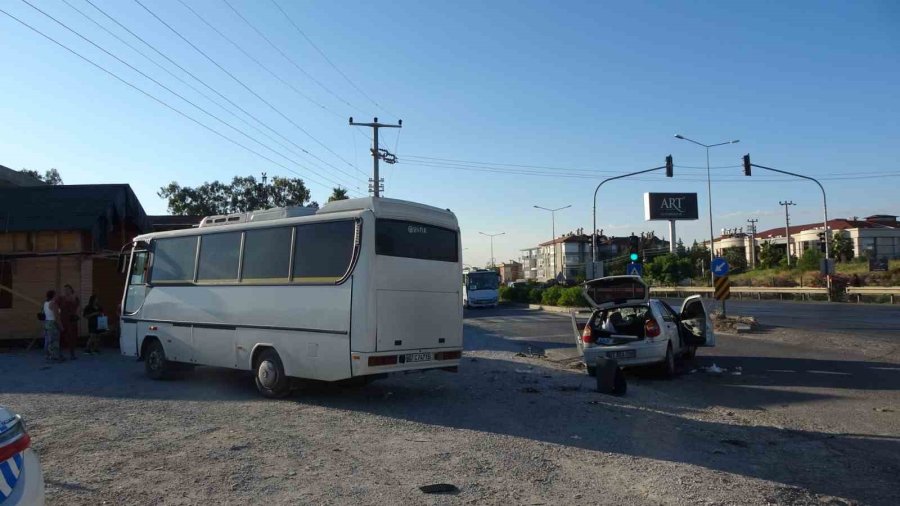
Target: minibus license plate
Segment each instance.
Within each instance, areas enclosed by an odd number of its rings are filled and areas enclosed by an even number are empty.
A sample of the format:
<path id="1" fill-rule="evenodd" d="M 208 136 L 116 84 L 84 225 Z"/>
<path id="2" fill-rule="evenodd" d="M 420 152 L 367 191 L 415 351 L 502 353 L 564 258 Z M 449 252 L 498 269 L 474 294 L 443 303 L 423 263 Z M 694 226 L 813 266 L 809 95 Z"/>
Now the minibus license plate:
<path id="1" fill-rule="evenodd" d="M 413 353 L 411 354 L 405 354 L 405 363 L 412 363 L 417 362 L 432 361 L 432 353 Z"/>
<path id="2" fill-rule="evenodd" d="M 635 350 L 625 350 L 621 351 L 616 351 L 608 352 L 607 355 L 608 358 L 620 359 L 631 358 L 635 358 L 636 354 Z"/>

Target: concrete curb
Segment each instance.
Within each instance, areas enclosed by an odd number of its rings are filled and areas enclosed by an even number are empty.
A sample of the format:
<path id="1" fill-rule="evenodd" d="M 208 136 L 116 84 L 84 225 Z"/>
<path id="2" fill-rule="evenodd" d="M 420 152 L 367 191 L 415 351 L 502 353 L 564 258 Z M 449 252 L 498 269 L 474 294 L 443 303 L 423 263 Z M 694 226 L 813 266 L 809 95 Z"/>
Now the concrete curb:
<path id="1" fill-rule="evenodd" d="M 542 310 L 550 312 L 569 314 L 573 311 L 582 312 L 589 312 L 591 309 L 587 307 L 574 307 L 554 306 L 535 304 L 529 304 L 528 307 L 530 309 Z"/>

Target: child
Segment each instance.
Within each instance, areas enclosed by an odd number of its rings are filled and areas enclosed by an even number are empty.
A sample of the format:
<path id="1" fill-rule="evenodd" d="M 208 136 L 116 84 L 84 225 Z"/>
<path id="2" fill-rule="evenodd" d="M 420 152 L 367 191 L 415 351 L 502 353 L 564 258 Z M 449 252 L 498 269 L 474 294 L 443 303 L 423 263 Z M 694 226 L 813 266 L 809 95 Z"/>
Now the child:
<path id="1" fill-rule="evenodd" d="M 87 319 L 88 323 L 89 337 L 86 346 L 85 354 L 91 354 L 100 353 L 100 331 L 98 328 L 98 318 L 102 313 L 102 307 L 98 304 L 96 295 L 91 295 L 88 302 L 83 311 L 83 316 Z"/>

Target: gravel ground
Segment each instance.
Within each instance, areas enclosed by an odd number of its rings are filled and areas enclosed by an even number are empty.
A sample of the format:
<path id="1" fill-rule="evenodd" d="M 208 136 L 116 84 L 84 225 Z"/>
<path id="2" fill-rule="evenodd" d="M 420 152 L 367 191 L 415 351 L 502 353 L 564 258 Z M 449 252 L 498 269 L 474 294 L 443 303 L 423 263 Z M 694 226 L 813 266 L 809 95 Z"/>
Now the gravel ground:
<path id="1" fill-rule="evenodd" d="M 670 381 L 632 375 L 626 398 L 597 395 L 591 378 L 566 366 L 489 348 L 466 352 L 459 374 L 436 372 L 391 377 L 362 388 L 310 385 L 284 401 L 258 398 L 248 374 L 200 367 L 179 380 L 156 382 L 144 378 L 142 366 L 113 352 L 56 365 L 45 365 L 39 353 L 0 353 L 1 402 L 25 416 L 43 465 L 49 504 L 347 504 L 846 504 L 896 504 L 900 471 L 897 414 L 889 409 L 883 436 L 861 435 L 805 427 L 774 409 L 741 409 L 693 395 L 719 388 L 720 379 L 698 373 Z M 427 495 L 418 486 L 447 482 L 459 488 L 456 494 Z M 478 330 L 467 327 L 467 339 Z"/>

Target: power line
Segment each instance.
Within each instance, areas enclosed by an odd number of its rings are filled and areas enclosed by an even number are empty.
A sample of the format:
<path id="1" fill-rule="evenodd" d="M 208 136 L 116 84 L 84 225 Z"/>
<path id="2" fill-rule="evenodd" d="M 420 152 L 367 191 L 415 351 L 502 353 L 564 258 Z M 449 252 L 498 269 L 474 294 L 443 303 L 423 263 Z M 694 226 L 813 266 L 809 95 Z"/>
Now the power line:
<path id="1" fill-rule="evenodd" d="M 222 0 L 243 22 L 255 32 L 283 57 L 295 67 L 299 71 L 336 99 L 343 103 L 349 107 L 365 114 L 366 112 L 350 103 L 342 97 L 338 95 L 314 77 L 299 65 L 296 61 L 283 51 L 280 47 L 275 44 L 263 33 L 245 17 L 227 0 Z"/>
<path id="2" fill-rule="evenodd" d="M 84 56 L 10 13 L 0 8 L 0 12 L 65 50 L 129 87 L 179 115 L 216 135 L 269 162 L 295 174 L 300 175 L 295 171 L 284 165 L 238 142 L 208 126 L 126 80 L 90 59 Z M 315 180 L 310 180 L 326 188 L 330 186 Z"/>
<path id="3" fill-rule="evenodd" d="M 223 120 L 167 86 L 117 56 L 94 42 L 51 15 L 32 4 L 29 0 L 22 0 L 22 2 L 28 5 L 32 8 L 99 50 L 116 60 L 190 105 L 212 118 L 275 154 L 295 164 L 328 181 L 337 182 L 312 170 L 296 161 L 278 152 Z"/>
<path id="4" fill-rule="evenodd" d="M 351 80 L 347 75 L 336 66 L 327 56 L 305 33 L 293 20 L 275 0 L 270 0 L 294 28 L 323 58 L 333 69 L 337 72 L 355 89 L 378 108 L 396 118 L 397 116 L 384 108 Z"/>
<path id="5" fill-rule="evenodd" d="M 295 92 L 297 95 L 329 113 L 342 118 L 343 116 L 334 111 L 332 111 L 324 105 L 318 102 L 298 89 L 271 70 L 230 38 L 223 33 L 209 22 L 189 5 L 182 0 L 178 0 L 180 4 L 191 12 L 207 26 L 214 31 L 221 37 L 228 42 L 256 64 L 275 78 Z"/>
<path id="6" fill-rule="evenodd" d="M 141 7 L 177 36 L 214 65 L 280 116 L 306 135 L 311 139 L 333 155 L 351 167 L 353 165 L 316 138 L 305 129 L 290 118 L 244 83 L 198 47 L 156 14 L 139 0 L 133 0 Z M 323 163 L 329 164 L 317 156 L 310 153 L 310 155 Z"/>
<path id="7" fill-rule="evenodd" d="M 92 0 L 84 0 L 96 10 L 125 31 L 148 47 L 167 61 L 208 89 L 266 129 L 290 144 L 303 153 L 313 158 L 319 159 L 307 150 L 271 127 L 267 124 L 198 77 L 134 32 L 98 6 L 94 4 Z M 294 151 L 264 132 L 223 107 L 226 111 L 266 137 L 286 149 L 299 155 L 299 152 Z M 337 168 L 331 164 L 323 161 L 323 163 L 337 170 Z"/>

